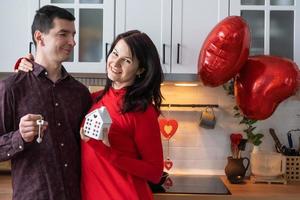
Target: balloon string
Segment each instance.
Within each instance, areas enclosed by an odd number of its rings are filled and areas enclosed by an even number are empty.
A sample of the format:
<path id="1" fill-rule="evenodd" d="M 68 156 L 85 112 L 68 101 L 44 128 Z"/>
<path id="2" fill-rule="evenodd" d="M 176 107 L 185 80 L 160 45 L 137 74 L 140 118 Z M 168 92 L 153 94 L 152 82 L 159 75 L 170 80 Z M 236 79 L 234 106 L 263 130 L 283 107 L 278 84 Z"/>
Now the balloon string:
<path id="1" fill-rule="evenodd" d="M 170 139 L 168 139 L 167 150 L 167 156 L 169 159 L 169 143 Z"/>

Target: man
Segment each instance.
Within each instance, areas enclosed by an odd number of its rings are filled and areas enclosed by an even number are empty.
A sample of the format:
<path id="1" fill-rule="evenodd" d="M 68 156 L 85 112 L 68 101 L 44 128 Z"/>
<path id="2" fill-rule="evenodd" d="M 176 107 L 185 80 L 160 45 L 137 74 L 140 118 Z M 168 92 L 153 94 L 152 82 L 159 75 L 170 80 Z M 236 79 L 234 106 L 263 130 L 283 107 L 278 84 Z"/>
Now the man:
<path id="1" fill-rule="evenodd" d="M 74 37 L 75 33 L 74 16 L 64 9 L 53 6 L 44 6 L 37 11 L 32 26 L 32 35 L 36 48 L 34 67 L 32 73 L 19 72 L 0 82 L 0 161 L 11 160 L 12 166 L 13 192 L 13 200 L 75 200 L 80 199 L 80 136 L 79 131 L 81 121 L 91 105 L 91 97 L 86 87 L 69 75 L 61 63 L 69 58 L 75 44 Z"/>

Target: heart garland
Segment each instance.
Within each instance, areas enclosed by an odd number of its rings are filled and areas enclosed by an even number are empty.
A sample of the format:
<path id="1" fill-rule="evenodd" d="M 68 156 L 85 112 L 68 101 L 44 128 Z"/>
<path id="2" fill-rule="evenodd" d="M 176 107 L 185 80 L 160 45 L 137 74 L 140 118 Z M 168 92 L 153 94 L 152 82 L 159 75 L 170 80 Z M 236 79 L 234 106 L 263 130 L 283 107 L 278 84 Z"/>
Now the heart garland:
<path id="1" fill-rule="evenodd" d="M 168 176 L 164 183 L 164 187 L 167 189 L 168 189 L 173 186 L 173 182 L 171 178 L 169 177 Z"/>
<path id="2" fill-rule="evenodd" d="M 177 130 L 178 126 L 178 122 L 176 120 L 172 119 L 160 119 L 159 121 L 160 131 L 165 138 L 168 139 L 169 139 L 174 135 Z"/>
<path id="3" fill-rule="evenodd" d="M 161 134 L 167 139 L 168 143 L 167 150 L 167 154 L 165 162 L 164 160 L 164 165 L 165 169 L 169 170 L 173 167 L 173 163 L 169 157 L 169 142 L 170 138 L 174 135 L 177 130 L 178 126 L 178 122 L 174 119 L 166 119 L 163 118 L 159 119 L 159 125 Z"/>
<path id="4" fill-rule="evenodd" d="M 164 162 L 164 167 L 168 170 L 170 170 L 172 168 L 173 164 L 173 163 L 168 157 Z"/>

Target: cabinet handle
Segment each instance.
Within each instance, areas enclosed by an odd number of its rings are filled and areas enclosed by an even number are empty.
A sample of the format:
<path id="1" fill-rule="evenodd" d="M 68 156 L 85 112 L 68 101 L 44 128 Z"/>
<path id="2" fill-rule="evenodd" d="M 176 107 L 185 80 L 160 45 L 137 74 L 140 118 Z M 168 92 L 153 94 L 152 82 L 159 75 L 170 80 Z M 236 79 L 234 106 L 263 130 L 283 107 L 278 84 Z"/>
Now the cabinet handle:
<path id="1" fill-rule="evenodd" d="M 33 42 L 29 42 L 29 51 L 30 55 L 32 52 L 32 48 Z"/>
<path id="2" fill-rule="evenodd" d="M 166 44 L 163 44 L 163 64 L 165 64 L 165 48 Z"/>
<path id="3" fill-rule="evenodd" d="M 107 58 L 108 54 L 108 47 L 109 43 L 105 43 L 105 58 Z"/>
<path id="4" fill-rule="evenodd" d="M 180 50 L 180 45 L 181 44 L 177 43 L 177 64 L 179 64 Z"/>

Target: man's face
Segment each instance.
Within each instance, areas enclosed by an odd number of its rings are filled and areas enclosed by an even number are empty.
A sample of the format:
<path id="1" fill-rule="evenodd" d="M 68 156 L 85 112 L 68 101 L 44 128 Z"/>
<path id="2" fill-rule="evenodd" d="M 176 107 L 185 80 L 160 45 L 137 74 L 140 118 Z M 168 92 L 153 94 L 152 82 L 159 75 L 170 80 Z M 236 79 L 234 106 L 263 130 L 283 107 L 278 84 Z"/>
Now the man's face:
<path id="1" fill-rule="evenodd" d="M 53 25 L 54 25 L 52 29 L 50 29 L 48 33 L 42 33 L 42 38 L 41 49 L 43 53 L 45 56 L 53 61 L 58 62 L 62 62 L 68 60 L 75 45 L 74 36 L 76 32 L 75 30 L 75 26 L 73 21 L 71 21 L 63 19 L 55 18 L 53 21 Z"/>

